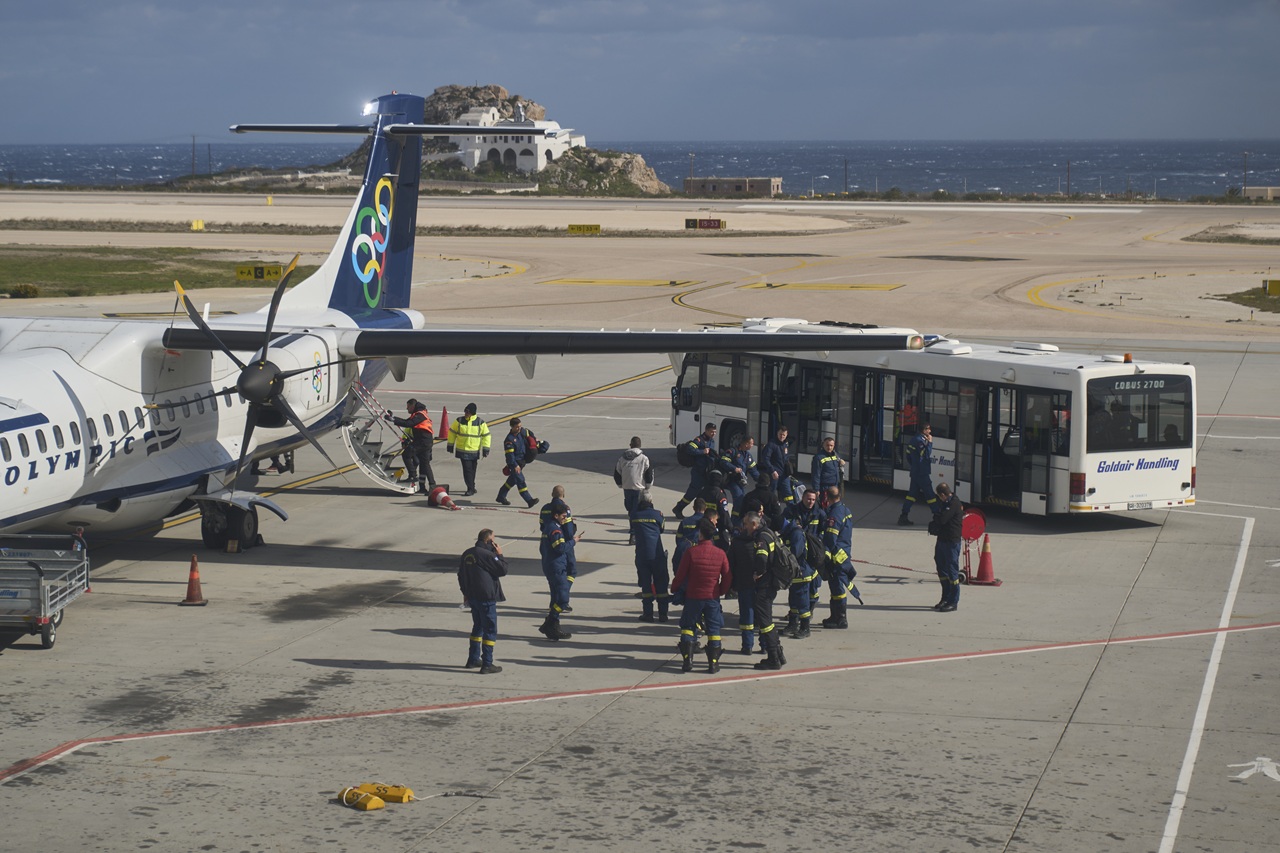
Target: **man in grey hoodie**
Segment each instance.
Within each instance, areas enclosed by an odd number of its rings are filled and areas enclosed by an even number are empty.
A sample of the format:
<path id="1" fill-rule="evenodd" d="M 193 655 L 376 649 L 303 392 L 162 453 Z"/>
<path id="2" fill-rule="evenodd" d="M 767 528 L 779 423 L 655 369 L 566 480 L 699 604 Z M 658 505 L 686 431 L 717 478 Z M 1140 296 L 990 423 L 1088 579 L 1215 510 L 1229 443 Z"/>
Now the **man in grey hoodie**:
<path id="1" fill-rule="evenodd" d="M 623 453 L 615 465 L 614 478 L 617 485 L 624 490 L 624 506 L 628 516 L 636 509 L 641 495 L 654 481 L 653 469 L 650 461 L 643 451 L 641 438 L 637 436 L 631 439 L 630 448 Z M 627 544 L 634 544 L 633 536 Z"/>

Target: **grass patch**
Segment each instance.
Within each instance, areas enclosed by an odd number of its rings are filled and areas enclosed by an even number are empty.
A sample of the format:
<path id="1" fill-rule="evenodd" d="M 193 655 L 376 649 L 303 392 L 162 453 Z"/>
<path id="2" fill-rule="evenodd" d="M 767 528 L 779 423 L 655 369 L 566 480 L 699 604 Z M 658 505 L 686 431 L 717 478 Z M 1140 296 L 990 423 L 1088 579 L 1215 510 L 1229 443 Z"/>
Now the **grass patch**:
<path id="1" fill-rule="evenodd" d="M 1258 287 L 1231 294 L 1224 294 L 1217 298 L 1259 311 L 1274 313 L 1280 313 L 1280 296 L 1267 295 L 1262 288 Z"/>
<path id="2" fill-rule="evenodd" d="M 0 247 L 0 293 L 30 291 L 22 286 L 35 286 L 40 297 L 105 295 L 171 291 L 175 279 L 188 289 L 239 287 L 262 287 L 269 283 L 258 281 L 241 281 L 236 278 L 236 266 L 256 260 L 239 253 L 224 253 L 225 260 L 199 249 L 177 248 L 41 247 Z M 318 267 L 300 265 L 294 275 L 294 283 L 303 280 Z M 288 258 L 273 262 L 287 263 Z"/>

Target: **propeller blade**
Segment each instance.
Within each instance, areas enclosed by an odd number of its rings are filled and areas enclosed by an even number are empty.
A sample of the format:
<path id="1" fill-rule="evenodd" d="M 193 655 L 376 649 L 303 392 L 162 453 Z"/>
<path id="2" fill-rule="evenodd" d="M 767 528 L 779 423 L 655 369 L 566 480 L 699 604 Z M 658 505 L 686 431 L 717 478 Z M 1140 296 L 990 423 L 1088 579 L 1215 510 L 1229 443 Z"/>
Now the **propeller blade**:
<path id="1" fill-rule="evenodd" d="M 205 402 L 222 396 L 227 393 L 237 391 L 234 386 L 225 387 L 221 390 L 212 392 L 204 396 L 194 398 L 187 401 L 187 405 L 192 405 L 198 402 Z M 171 401 L 166 403 L 150 403 L 143 406 L 144 410 L 166 410 L 179 408 L 184 403 Z"/>
<path id="2" fill-rule="evenodd" d="M 271 335 L 281 301 L 289 280 L 294 272 L 301 255 L 296 253 L 273 293 L 268 314 L 262 350 L 264 360 L 271 340 Z"/>
<path id="3" fill-rule="evenodd" d="M 242 371 L 246 366 L 221 340 L 211 328 L 197 310 L 178 281 L 175 280 L 174 285 L 190 319 L 211 340 L 216 343 L 223 353 L 227 355 Z"/>
<path id="4" fill-rule="evenodd" d="M 258 421 L 261 404 L 250 404 L 246 412 L 246 419 L 240 454 L 236 466 L 235 476 L 232 481 L 232 490 L 239 480 L 248 451 L 250 439 Z"/>
<path id="5" fill-rule="evenodd" d="M 335 468 L 339 467 L 319 444 L 307 429 L 305 425 L 282 396 L 276 398 L 273 402 L 273 406 L 284 415 L 288 420 L 312 446 L 316 448 L 327 462 Z"/>

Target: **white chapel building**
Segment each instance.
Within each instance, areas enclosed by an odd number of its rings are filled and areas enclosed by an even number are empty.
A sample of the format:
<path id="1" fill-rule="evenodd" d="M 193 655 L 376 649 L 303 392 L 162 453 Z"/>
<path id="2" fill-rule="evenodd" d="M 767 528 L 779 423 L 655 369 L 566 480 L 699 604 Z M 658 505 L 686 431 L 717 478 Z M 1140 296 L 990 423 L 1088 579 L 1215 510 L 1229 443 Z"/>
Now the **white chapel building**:
<path id="1" fill-rule="evenodd" d="M 459 149 L 457 156 L 467 168 L 473 170 L 486 160 L 508 167 L 531 173 L 539 171 L 572 148 L 586 147 L 585 136 L 574 133 L 572 128 L 562 128 L 556 121 L 534 121 L 525 119 L 523 106 L 517 105 L 515 120 L 500 120 L 497 107 L 474 107 L 457 119 L 456 124 L 467 126 L 492 127 L 492 134 L 475 137 L 459 137 L 455 139 Z M 549 132 L 545 135 L 528 134 L 527 129 L 543 129 Z"/>

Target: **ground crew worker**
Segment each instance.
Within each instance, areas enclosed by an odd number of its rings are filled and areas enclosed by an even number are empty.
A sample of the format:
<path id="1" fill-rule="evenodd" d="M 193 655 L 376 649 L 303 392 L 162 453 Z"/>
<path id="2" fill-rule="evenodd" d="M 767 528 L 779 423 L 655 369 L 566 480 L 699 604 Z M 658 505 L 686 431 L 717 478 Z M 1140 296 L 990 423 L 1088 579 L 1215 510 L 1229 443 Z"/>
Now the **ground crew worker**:
<path id="1" fill-rule="evenodd" d="M 824 505 L 830 488 L 836 486 L 838 498 L 843 484 L 845 463 L 835 451 L 835 439 L 829 436 L 823 439 L 821 451 L 813 457 L 811 469 L 812 481 L 812 487 L 818 494 Z"/>
<path id="2" fill-rule="evenodd" d="M 673 514 L 678 518 L 682 518 L 684 509 L 703 491 L 707 483 L 707 475 L 715 466 L 716 457 L 715 442 L 717 428 L 714 423 L 708 423 L 701 434 L 686 443 L 688 452 L 693 458 L 690 474 L 690 482 L 683 497 L 678 501 L 673 510 Z"/>
<path id="3" fill-rule="evenodd" d="M 664 531 L 664 518 L 662 513 L 654 508 L 648 496 L 643 494 L 636 508 L 630 515 L 630 529 L 635 542 L 635 562 L 643 609 L 640 621 L 654 622 L 654 604 L 656 599 L 658 621 L 668 622 L 669 596 L 669 572 L 666 552 L 662 545 L 662 535 Z"/>
<path id="4" fill-rule="evenodd" d="M 692 657 L 696 649 L 697 626 L 701 625 L 707 634 L 708 673 L 719 672 L 722 647 L 723 612 L 719 600 L 732 586 L 732 577 L 726 553 L 715 545 L 716 530 L 711 521 L 700 520 L 697 530 L 699 542 L 684 553 L 677 570 L 673 587 L 683 592 L 685 601 L 680 620 L 681 633 L 679 648 L 682 658 L 682 672 L 689 672 L 693 668 Z"/>
<path id="5" fill-rule="evenodd" d="M 473 622 L 466 668 L 478 668 L 481 674 L 495 674 L 502 671 L 502 667 L 493 663 L 497 632 L 497 619 L 496 604 L 505 600 L 499 579 L 508 573 L 505 558 L 490 529 L 482 529 L 478 535 L 475 545 L 463 553 L 458 572 L 460 589 L 471 610 Z"/>
<path id="6" fill-rule="evenodd" d="M 930 523 L 930 530 L 936 537 L 934 556 L 936 569 L 942 588 L 942 599 L 932 608 L 940 612 L 953 612 L 957 610 L 960 589 L 959 576 L 959 560 L 962 538 L 964 508 L 959 499 L 955 497 L 947 483 L 940 483 L 936 490 L 940 508 Z"/>
<path id="7" fill-rule="evenodd" d="M 808 488 L 803 495 L 799 503 L 789 511 L 788 519 L 804 529 L 807 538 L 814 537 L 821 543 L 826 523 L 826 512 L 819 506 L 818 495 L 814 490 Z M 822 578 L 822 566 L 812 566 L 816 572 L 809 585 L 809 599 L 807 609 L 812 613 L 819 603 Z"/>
<path id="8" fill-rule="evenodd" d="M 433 423 L 426 410 L 426 405 L 411 397 L 406 403 L 407 418 L 399 418 L 386 411 L 385 419 L 404 429 L 405 433 L 403 440 L 403 455 L 409 482 L 417 481 L 416 493 L 426 494 L 436 486 L 431 466 L 431 462 L 435 437 Z"/>
<path id="9" fill-rule="evenodd" d="M 783 633 L 794 639 L 808 638 L 811 634 L 810 628 L 812 615 L 811 588 L 813 584 L 819 577 L 818 568 L 809 562 L 808 545 L 804 523 L 794 520 L 788 520 L 780 536 L 783 544 L 791 550 L 804 570 L 802 576 L 791 581 L 788 592 L 788 621 Z"/>
<path id="10" fill-rule="evenodd" d="M 785 487 L 785 482 L 792 472 L 792 468 L 789 455 L 788 426 L 782 425 L 777 428 L 774 438 L 769 439 L 761 456 L 759 467 L 762 472 L 769 475 L 772 487 L 775 492 L 781 492 Z"/>
<path id="11" fill-rule="evenodd" d="M 860 595 L 854 583 L 856 572 L 851 558 L 853 521 L 852 512 L 841 502 L 838 487 L 831 487 L 828 492 L 828 505 L 826 511 L 826 521 L 823 531 L 823 542 L 828 560 L 830 601 L 830 617 L 822 621 L 822 627 L 844 629 L 848 627 L 847 616 L 847 598 L 851 595 L 861 603 Z"/>
<path id="12" fill-rule="evenodd" d="M 510 505 L 507 495 L 510 489 L 516 488 L 529 507 L 535 506 L 540 500 L 530 494 L 523 471 L 523 466 L 528 455 L 528 432 L 521 427 L 521 418 L 513 417 L 510 421 L 509 433 L 504 439 L 504 455 L 508 475 L 495 501 L 504 505 Z"/>
<path id="13" fill-rule="evenodd" d="M 565 536 L 566 552 L 566 577 L 571 586 L 576 580 L 576 546 L 583 536 L 578 530 L 571 509 L 565 500 L 566 491 L 564 485 L 555 485 L 552 490 L 552 500 L 540 509 L 539 520 L 540 530 L 558 509 L 562 508 L 566 516 L 561 528 Z M 572 607 L 567 607 L 565 612 L 572 612 Z"/>
<path id="14" fill-rule="evenodd" d="M 759 474 L 752 450 L 754 446 L 754 437 L 746 436 L 739 443 L 737 447 L 732 449 L 726 448 L 720 455 L 719 466 L 725 475 L 725 485 L 732 498 L 732 506 L 735 517 L 742 513 L 742 503 L 746 493 L 746 485 L 757 481 Z"/>
<path id="15" fill-rule="evenodd" d="M 569 606 L 570 586 L 567 579 L 567 572 L 565 536 L 561 526 L 567 516 L 567 509 L 562 504 L 543 527 L 540 542 L 540 551 L 543 572 L 549 584 L 551 599 L 548 615 L 538 630 L 551 640 L 569 639 L 571 634 L 560 629 L 560 616 Z"/>
<path id="16" fill-rule="evenodd" d="M 935 516 L 939 510 L 930 480 L 931 474 L 932 441 L 930 424 L 926 423 L 920 427 L 920 431 L 910 438 L 905 449 L 906 461 L 910 474 L 910 483 L 897 523 L 901 526 L 914 526 L 908 516 L 912 508 L 918 500 L 922 500 Z"/>
<path id="17" fill-rule="evenodd" d="M 477 493 L 475 479 L 479 458 L 490 455 L 491 437 L 488 425 L 477 417 L 477 405 L 473 402 L 466 405 L 464 416 L 458 418 L 450 425 L 447 438 L 447 451 L 456 455 L 461 463 L 466 490 L 462 496 L 471 496 Z"/>
<path id="18" fill-rule="evenodd" d="M 755 513 L 747 513 L 742 517 L 741 536 L 751 538 L 753 553 L 751 563 L 754 583 L 753 598 L 753 620 L 759 632 L 761 646 L 767 655 L 766 659 L 756 663 L 755 668 L 761 670 L 780 670 L 786 663 L 780 638 L 772 617 L 772 610 L 779 586 L 771 565 L 781 556 L 774 553 L 783 546 L 775 534 L 764 525 L 761 517 Z"/>

